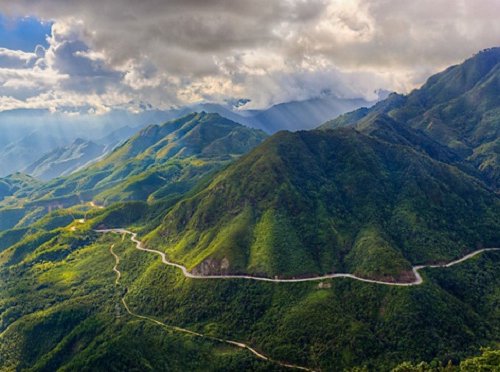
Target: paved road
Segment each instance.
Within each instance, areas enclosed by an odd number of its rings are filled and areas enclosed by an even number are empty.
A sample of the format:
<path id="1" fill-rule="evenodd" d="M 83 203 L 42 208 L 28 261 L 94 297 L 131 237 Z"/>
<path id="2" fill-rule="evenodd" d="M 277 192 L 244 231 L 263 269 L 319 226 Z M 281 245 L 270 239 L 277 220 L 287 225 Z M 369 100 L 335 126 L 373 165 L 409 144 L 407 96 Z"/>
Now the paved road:
<path id="1" fill-rule="evenodd" d="M 500 248 L 486 248 L 475 251 L 459 259 L 444 264 L 426 265 L 413 266 L 412 270 L 415 277 L 414 281 L 410 282 L 390 282 L 374 280 L 360 277 L 352 274 L 344 273 L 327 274 L 327 275 L 296 279 L 292 278 L 284 279 L 260 277 L 248 275 L 199 275 L 190 273 L 185 266 L 168 261 L 164 252 L 144 247 L 141 241 L 137 239 L 137 234 L 125 229 L 118 228 L 116 229 L 104 229 L 95 231 L 102 233 L 112 233 L 127 234 L 131 235 L 131 241 L 136 244 L 136 249 L 156 254 L 160 256 L 164 264 L 175 267 L 181 270 L 185 277 L 193 279 L 243 279 L 260 281 L 281 283 L 300 282 L 318 281 L 335 278 L 348 278 L 364 282 L 384 285 L 397 286 L 413 286 L 423 284 L 423 279 L 419 272 L 421 269 L 428 268 L 450 267 L 469 259 L 480 253 L 487 251 L 500 250 Z"/>
<path id="2" fill-rule="evenodd" d="M 250 346 L 244 343 L 236 341 L 224 339 L 203 334 L 180 327 L 169 325 L 151 317 L 137 314 L 130 309 L 124 297 L 122 297 L 121 301 L 128 314 L 136 318 L 148 321 L 170 330 L 214 341 L 231 345 L 249 351 L 259 359 L 273 363 L 283 367 L 312 372 L 316 372 L 309 368 L 275 360 L 259 352 Z M 114 245 L 111 245 L 110 252 L 115 259 L 115 263 L 113 270 L 116 274 L 115 284 L 119 285 L 122 274 L 119 269 L 120 259 L 118 255 L 113 251 Z M 102 230 L 98 232 L 111 232 L 111 230 L 104 231 Z M 134 242 L 138 242 L 135 239 Z M 130 234 L 134 233 L 128 232 Z"/>

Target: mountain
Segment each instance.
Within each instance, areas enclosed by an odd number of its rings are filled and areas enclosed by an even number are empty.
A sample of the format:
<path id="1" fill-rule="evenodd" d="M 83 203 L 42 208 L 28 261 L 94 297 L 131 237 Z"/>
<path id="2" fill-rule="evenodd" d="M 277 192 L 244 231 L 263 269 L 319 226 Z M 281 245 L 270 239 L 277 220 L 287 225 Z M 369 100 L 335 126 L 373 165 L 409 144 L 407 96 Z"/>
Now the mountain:
<path id="1" fill-rule="evenodd" d="M 66 147 L 78 138 L 82 138 L 107 147 L 106 153 L 111 151 L 113 147 L 127 139 L 145 126 L 163 122 L 174 119 L 191 112 L 193 110 L 181 114 L 176 110 L 159 110 L 153 109 L 147 105 L 139 105 L 140 111 L 136 113 L 123 109 L 114 109 L 101 115 L 97 115 L 83 112 L 70 113 L 52 112 L 40 109 L 23 109 L 0 111 L 0 129 L 2 133 L 0 140 L 0 177 L 23 170 L 42 156 L 60 147 Z"/>
<path id="2" fill-rule="evenodd" d="M 165 110 L 155 110 L 149 109 L 139 114 L 134 114 L 119 110 L 97 117 L 85 115 L 67 116 L 47 113 L 42 110 L 19 110 L 0 112 L 0 127 L 2 134 L 0 141 L 0 177 L 37 167 L 36 162 L 43 162 L 42 169 L 35 171 L 45 180 L 75 171 L 69 166 L 62 166 L 61 172 L 57 171 L 61 166 L 56 159 L 53 165 L 49 165 L 40 157 L 54 156 L 79 138 L 106 146 L 105 153 L 109 153 L 117 144 L 127 139 L 140 129 L 146 126 L 180 118 L 194 112 L 205 112 L 218 114 L 228 119 L 265 132 L 269 134 L 282 130 L 293 130 L 310 129 L 336 116 L 363 106 L 370 106 L 374 103 L 360 99 L 341 99 L 328 94 L 308 100 L 281 103 L 264 110 L 248 110 L 232 107 L 227 104 L 203 103 Z"/>
<path id="3" fill-rule="evenodd" d="M 30 191 L 37 186 L 39 186 L 40 182 L 32 177 L 28 175 L 20 173 L 16 173 L 4 178 L 0 178 L 0 201 L 6 197 L 11 196 L 17 193 L 22 194 L 20 193 L 26 194 Z"/>
<path id="4" fill-rule="evenodd" d="M 61 143 L 68 143 L 71 139 L 71 134 L 61 134 L 55 135 L 49 131 L 33 132 L 23 137 L 15 142 L 5 146 L 0 152 L 0 176 L 4 176 L 21 170 L 36 160 L 39 156 L 61 145 Z"/>
<path id="5" fill-rule="evenodd" d="M 277 104 L 265 109 L 253 110 L 242 107 L 234 107 L 228 104 L 204 103 L 196 104 L 169 111 L 170 113 L 179 117 L 186 115 L 194 111 L 201 111 L 218 114 L 226 118 L 253 128 L 259 129 L 269 134 L 275 133 L 281 130 L 287 130 L 292 131 L 312 129 L 323 123 L 327 120 L 334 118 L 344 113 L 363 107 L 370 107 L 377 101 L 368 101 L 362 98 L 354 99 L 341 99 L 329 93 L 317 97 L 305 100 L 285 102 Z M 379 93 L 380 98 L 385 98 L 387 92 L 381 91 Z"/>
<path id="6" fill-rule="evenodd" d="M 170 370 L 179 371 L 280 371 L 292 368 L 319 371 L 451 371 L 496 368 L 500 335 L 498 307 L 500 300 L 500 250 L 485 250 L 467 258 L 466 253 L 500 245 L 500 196 L 464 146 L 448 140 L 454 136 L 467 146 L 473 146 L 468 136 L 485 122 L 477 122 L 460 137 L 453 121 L 443 123 L 439 132 L 416 125 L 425 100 L 411 108 L 407 96 L 393 94 L 373 107 L 346 114 L 320 130 L 275 133 L 269 138 L 261 131 L 248 128 L 215 114 L 193 113 L 182 118 L 144 128 L 98 162 L 72 174 L 42 184 L 20 173 L 0 181 L 1 190 L 7 197 L 0 204 L 0 371 Z M 450 103 L 454 97 L 477 88 L 471 81 L 480 81 L 494 70 L 476 67 L 477 72 L 456 82 L 441 80 L 428 99 L 430 110 Z M 495 153 L 496 137 L 482 136 L 478 162 Z M 182 264 L 195 274 L 252 274 L 261 278 L 193 277 L 172 263 Z M 427 265 L 419 270 L 423 282 L 410 286 L 394 285 L 413 280 L 415 265 Z M 112 227 L 127 228 L 137 233 L 131 241 L 128 233 L 95 231 Z M 352 277 L 312 278 L 331 272 L 356 274 Z M 486 107 L 494 95 L 484 91 L 477 107 Z M 264 281 L 262 276 L 276 279 L 309 277 L 310 281 Z"/>
<path id="7" fill-rule="evenodd" d="M 0 232 L 12 228 L 23 218 L 25 213 L 21 203 L 38 187 L 40 187 L 40 182 L 28 175 L 20 173 L 16 173 L 4 178 L 0 178 Z"/>
<path id="8" fill-rule="evenodd" d="M 194 113 L 161 125 L 152 125 L 145 128 L 125 142 L 102 160 L 68 177 L 57 179 L 44 186 L 37 195 L 58 197 L 78 194 L 104 202 L 122 200 L 144 200 L 154 193 L 158 197 L 174 192 L 182 193 L 194 185 L 199 178 L 249 150 L 261 142 L 266 137 L 263 132 L 245 127 L 215 114 L 202 113 Z"/>
<path id="9" fill-rule="evenodd" d="M 136 128 L 125 126 L 114 131 L 99 139 L 94 142 L 80 138 L 77 138 L 74 142 L 67 146 L 57 148 L 46 154 L 23 170 L 23 172 L 31 175 L 42 180 L 50 180 L 54 178 L 70 174 L 79 169 L 91 164 L 112 151 L 117 146 L 137 132 Z"/>
<path id="10" fill-rule="evenodd" d="M 351 129 L 331 131 L 280 132 L 217 175 L 210 185 L 198 194 L 180 202 L 165 216 L 161 225 L 147 240 L 148 245 L 162 247 L 171 259 L 182 263 L 194 272 L 213 274 L 224 272 L 287 277 L 316 275 L 337 272 L 351 272 L 367 277 L 390 280 L 408 277 L 410 265 L 452 259 L 480 246 L 495 246 L 500 244 L 500 199 L 477 181 L 456 168 L 434 160 L 408 146 L 394 145 Z"/>
<path id="11" fill-rule="evenodd" d="M 130 138 L 132 136 L 137 133 L 137 131 L 143 126 L 135 127 L 129 126 L 125 126 L 117 129 L 109 133 L 105 136 L 94 140 L 95 143 L 106 147 L 105 150 L 107 152 L 111 152 L 114 148 Z"/>
<path id="12" fill-rule="evenodd" d="M 469 367 L 495 365 L 495 354 L 484 352 L 482 357 L 475 357 L 482 346 L 496 347 L 499 341 L 498 300 L 500 253 L 491 250 L 453 267 L 422 270 L 425 283 L 411 287 L 396 287 L 341 278 L 295 283 L 272 283 L 242 279 L 220 279 L 200 280 L 185 278 L 178 269 L 162 264 L 157 255 L 137 250 L 127 237 L 120 234 L 97 234 L 91 227 L 104 223 L 134 224 L 134 229 L 145 229 L 158 206 L 136 203 L 124 203 L 104 209 L 85 210 L 74 208 L 52 212 L 29 227 L 13 229 L 0 234 L 0 370 L 51 370 L 221 370 L 282 371 L 287 363 L 315 370 L 336 371 L 352 370 L 383 371 L 413 371 L 412 366 L 419 362 L 419 367 L 447 365 L 449 361 Z M 268 359 L 261 359 L 247 349 L 237 346 L 243 343 Z M 135 213 L 134 222 L 123 217 Z M 371 241 L 366 233 L 359 242 Z M 120 217 L 112 222 L 109 218 L 113 213 Z M 375 264 L 381 260 L 369 260 L 366 264 Z"/>
<path id="13" fill-rule="evenodd" d="M 51 156 L 57 156 L 57 152 L 64 151 L 60 149 L 69 146 L 78 139 L 82 139 L 106 146 L 107 153 L 115 146 L 137 131 L 141 126 L 133 128 L 121 125 L 117 122 L 106 125 L 89 122 L 76 122 L 62 123 L 57 121 L 39 126 L 34 118 L 34 123 L 20 123 L 16 125 L 0 121 L 0 125 L 5 141 L 3 145 L 0 141 L 0 178 L 16 172 L 24 171 L 38 161 L 45 162 L 40 158 L 54 152 Z M 57 174 L 57 169 L 59 165 L 54 164 L 54 169 L 47 172 L 52 176 Z M 0 113 L 0 120 L 5 116 Z"/>
<path id="14" fill-rule="evenodd" d="M 498 97 L 500 90 L 500 48 L 491 48 L 481 52 L 459 65 L 450 67 L 444 71 L 429 78 L 423 86 L 406 96 L 394 94 L 369 109 L 362 109 L 349 113 L 322 125 L 321 129 L 329 129 L 352 125 L 361 130 L 370 130 L 371 126 L 385 116 L 420 136 L 425 136 L 435 141 L 451 153 L 465 166 L 472 166 L 477 170 L 484 181 L 496 190 L 500 190 L 500 101 Z"/>
<path id="15" fill-rule="evenodd" d="M 94 142 L 81 139 L 76 139 L 71 145 L 64 147 L 57 148 L 42 157 L 25 169 L 24 172 L 42 180 L 48 180 L 62 175 L 69 174 L 73 171 L 89 163 L 104 154 L 105 146 L 96 144 Z"/>
<path id="16" fill-rule="evenodd" d="M 370 102 L 363 99 L 341 99 L 331 95 L 326 95 L 319 97 L 307 100 L 287 102 L 275 105 L 265 110 L 249 111 L 239 112 L 244 118 L 242 122 L 261 129 L 269 133 L 274 133 L 283 130 L 294 131 L 312 129 L 328 120 L 361 107 L 371 107 L 376 102 Z"/>

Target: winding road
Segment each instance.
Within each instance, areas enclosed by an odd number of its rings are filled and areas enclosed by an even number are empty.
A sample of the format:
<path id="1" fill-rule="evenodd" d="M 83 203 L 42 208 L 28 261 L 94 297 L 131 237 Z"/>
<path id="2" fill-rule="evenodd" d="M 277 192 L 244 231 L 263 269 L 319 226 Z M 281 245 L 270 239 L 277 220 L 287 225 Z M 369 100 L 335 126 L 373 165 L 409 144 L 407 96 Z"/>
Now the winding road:
<path id="1" fill-rule="evenodd" d="M 319 281 L 327 279 L 340 278 L 348 278 L 364 282 L 384 285 L 397 286 L 413 286 L 423 284 L 423 279 L 419 272 L 423 268 L 445 268 L 450 267 L 465 261 L 483 252 L 488 251 L 500 250 L 500 248 L 484 248 L 473 252 L 457 260 L 444 264 L 422 265 L 411 267 L 415 277 L 413 282 L 391 282 L 381 281 L 359 277 L 355 275 L 346 273 L 338 273 L 312 277 L 302 278 L 289 278 L 285 279 L 261 277 L 246 275 L 199 275 L 190 273 L 185 266 L 172 262 L 168 261 L 166 254 L 160 251 L 144 247 L 141 241 L 137 239 L 137 234 L 128 230 L 120 228 L 114 229 L 103 229 L 94 231 L 101 233 L 112 233 L 127 234 L 131 235 L 131 241 L 135 243 L 138 250 L 154 253 L 160 256 L 163 263 L 170 266 L 180 269 L 185 277 L 193 279 L 242 279 L 269 282 L 284 283 Z"/>
<path id="2" fill-rule="evenodd" d="M 459 259 L 444 264 L 424 265 L 414 266 L 412 270 L 415 276 L 415 281 L 406 283 L 380 281 L 358 277 L 352 274 L 342 273 L 330 274 L 322 276 L 294 279 L 277 279 L 244 275 L 196 275 L 189 272 L 185 266 L 168 261 L 165 254 L 160 251 L 144 247 L 141 241 L 137 239 L 137 234 L 128 230 L 120 228 L 108 229 L 94 230 L 99 233 L 116 233 L 131 236 L 131 240 L 135 245 L 137 250 L 158 254 L 161 258 L 163 263 L 169 266 L 175 267 L 181 270 L 185 277 L 193 279 L 241 279 L 280 283 L 318 281 L 335 278 L 348 278 L 364 282 L 394 286 L 411 286 L 423 284 L 423 279 L 418 271 L 425 268 L 443 268 L 450 267 L 465 261 L 483 252 L 487 251 L 500 250 L 500 248 L 486 248 L 475 251 Z M 170 330 L 234 346 L 248 351 L 261 360 L 267 361 L 286 368 L 314 372 L 314 370 L 309 368 L 275 360 L 259 352 L 250 346 L 244 343 L 236 341 L 224 339 L 200 333 L 180 327 L 169 325 L 151 317 L 134 313 L 129 307 L 126 301 L 125 296 L 120 300 L 128 314 L 138 319 L 145 320 Z M 115 284 L 120 286 L 120 280 L 122 275 L 119 269 L 120 257 L 113 251 L 114 245 L 110 245 L 110 252 L 115 259 L 115 264 L 113 270 L 116 274 Z"/>
<path id="3" fill-rule="evenodd" d="M 117 274 L 117 277 L 114 283 L 118 285 L 121 277 L 121 273 L 118 269 L 118 266 L 120 261 L 119 257 L 113 252 L 114 244 L 110 246 L 110 252 L 113 256 L 115 259 L 115 265 L 112 270 Z"/>
<path id="4" fill-rule="evenodd" d="M 224 339 L 204 334 L 180 327 L 169 325 L 151 317 L 134 313 L 128 305 L 124 295 L 121 299 L 122 304 L 129 315 L 139 319 L 148 321 L 165 328 L 177 332 L 184 333 L 189 335 L 206 339 L 230 345 L 249 351 L 259 359 L 273 363 L 283 367 L 311 372 L 315 372 L 314 370 L 309 368 L 275 360 L 259 352 L 250 346 L 244 343 L 236 341 Z M 116 274 L 115 285 L 120 285 L 120 280 L 122 275 L 119 269 L 120 259 L 118 255 L 113 251 L 114 245 L 111 245 L 110 252 L 113 256 L 115 260 L 115 264 L 113 270 Z M 110 232 L 111 230 L 104 231 L 102 230 L 98 232 Z M 132 234 L 131 232 L 127 232 Z"/>

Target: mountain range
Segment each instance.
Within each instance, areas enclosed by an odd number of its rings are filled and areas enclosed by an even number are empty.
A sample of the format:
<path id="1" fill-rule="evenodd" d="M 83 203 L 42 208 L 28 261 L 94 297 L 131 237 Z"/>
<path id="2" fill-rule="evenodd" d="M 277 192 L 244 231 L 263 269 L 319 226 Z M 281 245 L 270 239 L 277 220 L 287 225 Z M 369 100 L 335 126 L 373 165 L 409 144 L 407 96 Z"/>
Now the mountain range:
<path id="1" fill-rule="evenodd" d="M 370 106 L 375 103 L 360 99 L 340 99 L 328 93 L 319 97 L 302 101 L 285 102 L 262 110 L 247 110 L 226 105 L 205 103 L 167 110 L 149 110 L 142 114 L 128 114 L 120 111 L 107 114 L 89 128 L 91 119 L 83 117 L 71 117 L 47 116 L 42 113 L 37 117 L 23 112 L 0 114 L 0 124 L 3 128 L 4 135 L 0 141 L 0 177 L 21 171 L 43 180 L 48 180 L 64 175 L 70 174 L 84 165 L 95 161 L 112 150 L 116 145 L 127 139 L 140 129 L 149 125 L 180 118 L 196 111 L 201 112 L 216 113 L 224 117 L 271 134 L 281 130 L 290 130 L 311 129 L 328 119 L 362 106 Z M 82 139 L 88 142 L 83 151 L 81 142 Z M 120 128 L 118 123 L 130 123 Z M 105 147 L 98 150 L 94 144 Z M 380 91 L 379 96 L 383 97 L 385 93 Z"/>
<path id="2" fill-rule="evenodd" d="M 73 171 L 86 165 L 104 155 L 106 147 L 93 142 L 78 138 L 70 146 L 60 147 L 46 154 L 26 168 L 24 172 L 42 180 L 47 180 L 64 175 L 69 174 Z"/>
<path id="3" fill-rule="evenodd" d="M 23 220 L 32 221 L 28 216 L 36 218 L 55 208 L 66 207 L 92 201 L 102 204 L 128 200 L 154 200 L 166 197 L 177 197 L 186 192 L 205 176 L 220 168 L 258 144 L 266 137 L 265 133 L 259 130 L 248 128 L 218 115 L 203 112 L 190 114 L 162 125 L 152 125 L 142 129 L 107 155 L 90 165 L 67 176 L 63 176 L 38 185 L 35 189 L 30 189 L 29 199 L 22 192 L 23 188 L 9 192 L 18 197 L 17 203 L 4 204 L 4 209 L 0 208 L 0 212 L 9 227 L 13 227 Z M 57 149 L 47 161 L 36 163 L 32 170 L 49 172 L 57 163 L 73 168 L 95 156 L 85 156 L 88 149 L 88 142 L 78 140 L 69 148 Z M 95 145 L 89 150 L 104 152 L 105 147 Z M 107 141 L 114 137 L 107 136 Z M 6 213 L 12 217 L 8 219 Z"/>
<path id="4" fill-rule="evenodd" d="M 194 271 L 206 274 L 235 273 L 249 273 L 265 276 L 308 276 L 339 272 L 352 272 L 378 278 L 407 276 L 412 265 L 433 261 L 445 261 L 479 247 L 500 245 L 500 205 L 498 197 L 478 181 L 455 168 L 434 160 L 410 147 L 385 142 L 351 129 L 333 131 L 283 132 L 276 135 L 216 176 L 212 183 L 197 195 L 179 202 L 164 218 L 163 222 L 146 245 L 162 247 L 174 261 L 181 262 Z"/>

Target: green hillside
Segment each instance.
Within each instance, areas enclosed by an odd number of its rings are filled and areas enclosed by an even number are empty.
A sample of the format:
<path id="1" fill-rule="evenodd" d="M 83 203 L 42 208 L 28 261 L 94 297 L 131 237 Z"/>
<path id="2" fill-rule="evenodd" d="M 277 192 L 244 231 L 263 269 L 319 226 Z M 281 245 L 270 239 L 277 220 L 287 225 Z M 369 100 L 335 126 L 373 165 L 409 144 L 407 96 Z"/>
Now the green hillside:
<path id="1" fill-rule="evenodd" d="M 465 166 L 472 166 L 476 168 L 481 178 L 498 192 L 500 188 L 500 156 L 499 148 L 500 126 L 500 101 L 497 96 L 500 89 L 500 48 L 491 48 L 481 52 L 459 65 L 450 67 L 444 71 L 429 78 L 423 86 L 406 96 L 394 94 L 369 109 L 361 109 L 341 116 L 321 126 L 323 130 L 353 125 L 364 131 L 381 117 L 387 116 L 396 122 L 405 126 L 407 131 L 414 130 L 414 136 L 429 137 L 446 148 L 455 155 L 455 162 L 459 161 Z"/>
<path id="2" fill-rule="evenodd" d="M 336 272 L 354 272 L 362 276 L 390 280 L 406 275 L 412 264 L 448 260 L 483 246 L 498 246 L 500 242 L 500 199 L 480 183 L 457 168 L 434 160 L 408 146 L 392 144 L 350 129 L 340 129 L 334 131 L 280 132 L 220 173 L 208 187 L 196 195 L 181 201 L 164 217 L 160 226 L 146 238 L 148 245 L 162 248 L 172 260 L 183 263 L 194 272 L 213 273 L 225 272 L 287 277 L 315 275 Z"/>
<path id="3" fill-rule="evenodd" d="M 489 252 L 449 269 L 429 269 L 424 272 L 425 284 L 408 288 L 363 283 L 349 279 L 337 279 L 306 283 L 266 283 L 242 280 L 194 280 L 184 278 L 177 269 L 163 266 L 155 255 L 135 250 L 129 240 L 113 234 L 99 235 L 76 222 L 60 225 L 40 236 L 27 235 L 17 244 L 0 253 L 0 370 L 64 371 L 77 370 L 195 370 L 199 371 L 284 370 L 274 363 L 261 361 L 247 351 L 202 337 L 188 335 L 167 326 L 182 327 L 208 336 L 245 342 L 272 359 L 320 370 L 340 371 L 358 367 L 372 371 L 386 371 L 403 363 L 408 366 L 423 361 L 432 365 L 456 363 L 478 353 L 481 346 L 495 347 L 500 342 L 497 305 L 499 299 L 498 252 Z M 162 322 L 165 326 L 127 314 L 122 297 L 133 312 Z M 118 267 L 122 275 L 117 285 L 113 266 L 117 263 L 109 248 L 121 259 Z M 30 244 L 35 237 L 40 242 L 36 245 Z M 53 217 L 47 216 L 46 227 Z"/>

